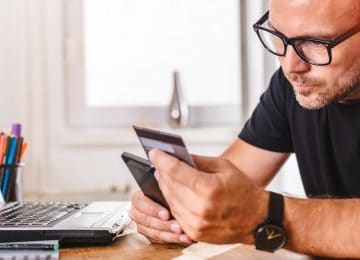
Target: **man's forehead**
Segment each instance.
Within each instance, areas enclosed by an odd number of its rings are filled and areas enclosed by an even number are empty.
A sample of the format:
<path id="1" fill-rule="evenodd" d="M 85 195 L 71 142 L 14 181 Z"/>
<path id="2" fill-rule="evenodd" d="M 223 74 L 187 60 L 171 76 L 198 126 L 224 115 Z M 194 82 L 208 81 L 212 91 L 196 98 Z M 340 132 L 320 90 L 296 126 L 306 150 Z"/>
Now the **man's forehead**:
<path id="1" fill-rule="evenodd" d="M 323 0 L 319 1 L 313 0 L 270 0 L 269 5 L 270 14 L 269 19 L 271 24 L 278 30 L 282 32 L 289 37 L 304 36 L 304 35 L 313 36 L 332 36 L 354 27 L 360 23 L 360 0 Z"/>

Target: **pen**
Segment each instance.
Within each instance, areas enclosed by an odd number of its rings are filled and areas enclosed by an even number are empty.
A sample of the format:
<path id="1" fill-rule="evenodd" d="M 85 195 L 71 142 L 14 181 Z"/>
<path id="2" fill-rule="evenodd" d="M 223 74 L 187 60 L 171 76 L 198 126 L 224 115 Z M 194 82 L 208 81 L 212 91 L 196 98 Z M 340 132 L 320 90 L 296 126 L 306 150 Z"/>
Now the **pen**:
<path id="1" fill-rule="evenodd" d="M 14 162 L 16 151 L 17 138 L 16 137 L 12 137 L 9 151 L 9 155 L 6 161 L 7 165 L 12 165 Z M 10 168 L 6 168 L 5 171 L 4 180 L 3 178 L 2 193 L 4 198 L 6 198 L 7 191 L 8 187 L 9 181 Z"/>
<path id="2" fill-rule="evenodd" d="M 6 144 L 6 136 L 3 134 L 1 134 L 0 137 L 0 163 L 2 163 L 4 154 L 4 152 Z"/>
<path id="3" fill-rule="evenodd" d="M 20 154 L 20 158 L 19 161 L 21 161 L 28 147 L 28 142 L 24 141 L 23 146 L 22 144 L 22 149 Z"/>
<path id="4" fill-rule="evenodd" d="M 3 158 L 5 153 L 6 143 L 6 136 L 2 133 L 1 132 L 0 139 L 0 164 L 4 163 L 3 162 Z M 1 188 L 2 180 L 3 180 L 4 168 L 0 168 L 0 186 Z"/>
<path id="5" fill-rule="evenodd" d="M 15 157 L 14 164 L 20 163 L 21 153 L 22 153 L 23 145 L 24 138 L 22 137 L 18 137 L 17 140 L 17 144 L 16 148 Z"/>
<path id="6" fill-rule="evenodd" d="M 7 187 L 7 193 L 5 198 L 4 196 L 5 201 L 9 201 L 16 200 L 16 182 L 17 178 L 18 170 L 20 159 L 20 155 L 23 143 L 23 137 L 18 137 L 17 140 L 16 148 L 15 153 L 15 157 L 13 161 L 13 168 L 10 168 L 9 175 L 9 179 Z"/>
<path id="7" fill-rule="evenodd" d="M 59 247 L 59 242 L 56 240 L 50 240 L 48 241 L 34 241 L 20 242 L 0 243 L 0 250 L 9 250 L 13 249 L 30 250 L 51 250 L 58 251 Z"/>
<path id="8" fill-rule="evenodd" d="M 11 138 L 10 136 L 6 136 L 5 141 L 4 150 L 4 154 L 3 159 L 1 163 L 4 164 L 6 164 L 6 162 L 9 152 L 10 149 L 8 148 L 10 148 Z"/>
<path id="9" fill-rule="evenodd" d="M 0 187 L 2 193 L 2 191 L 3 185 L 6 168 L 5 164 L 6 165 L 8 155 L 10 148 L 9 150 L 11 139 L 11 137 L 5 135 L 5 141 L 3 149 L 3 155 L 1 163 L 3 167 L 1 169 L 1 174 Z"/>
<path id="10" fill-rule="evenodd" d="M 14 136 L 19 137 L 21 136 L 21 133 L 22 127 L 20 123 L 13 123 L 12 126 L 11 131 Z"/>

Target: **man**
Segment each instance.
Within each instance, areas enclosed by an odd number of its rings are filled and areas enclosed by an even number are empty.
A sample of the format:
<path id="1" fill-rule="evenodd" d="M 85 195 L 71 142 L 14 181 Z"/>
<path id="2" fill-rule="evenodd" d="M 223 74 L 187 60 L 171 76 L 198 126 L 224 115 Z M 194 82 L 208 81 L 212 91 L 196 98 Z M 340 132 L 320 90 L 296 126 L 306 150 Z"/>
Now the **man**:
<path id="1" fill-rule="evenodd" d="M 306 254 L 333 257 L 360 257 L 360 199 L 354 198 L 360 196 L 360 0 L 335 1 L 331 0 L 316 1 L 308 0 L 271 0 L 269 11 L 253 26 L 264 46 L 279 58 L 281 69 L 274 74 L 269 87 L 262 96 L 259 104 L 237 139 L 220 157 L 194 156 L 196 170 L 158 150 L 151 151 L 150 158 L 155 167 L 159 185 L 171 209 L 172 219 L 170 212 L 139 193 L 133 194 L 133 206 L 129 214 L 138 224 L 138 231 L 154 242 L 189 243 L 193 240 L 220 243 L 238 242 L 256 244 L 257 248 L 272 251 L 282 247 Z M 272 179 L 292 151 L 296 154 L 305 190 L 309 198 L 301 199 L 286 197 L 265 191 L 263 187 Z"/>

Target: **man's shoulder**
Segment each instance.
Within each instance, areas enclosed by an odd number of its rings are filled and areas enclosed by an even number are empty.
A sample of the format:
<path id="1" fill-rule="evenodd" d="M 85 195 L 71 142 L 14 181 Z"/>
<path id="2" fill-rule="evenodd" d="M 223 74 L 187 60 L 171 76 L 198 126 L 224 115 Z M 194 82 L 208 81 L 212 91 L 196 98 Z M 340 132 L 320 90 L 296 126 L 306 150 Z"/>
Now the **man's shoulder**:
<path id="1" fill-rule="evenodd" d="M 259 148 L 271 151 L 287 153 L 293 151 L 291 132 L 289 127 L 288 106 L 289 99 L 293 99 L 288 96 L 288 92 L 289 84 L 280 67 L 273 75 L 267 88 L 261 97 L 259 103 L 253 112 L 251 118 L 246 123 L 243 129 L 239 135 L 241 139 Z"/>

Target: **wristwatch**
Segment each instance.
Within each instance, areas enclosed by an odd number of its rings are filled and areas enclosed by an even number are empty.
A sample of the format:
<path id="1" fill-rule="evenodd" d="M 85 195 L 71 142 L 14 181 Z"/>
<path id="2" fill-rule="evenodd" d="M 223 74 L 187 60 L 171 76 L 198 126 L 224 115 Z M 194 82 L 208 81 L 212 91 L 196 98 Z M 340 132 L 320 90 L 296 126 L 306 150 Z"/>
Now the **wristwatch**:
<path id="1" fill-rule="evenodd" d="M 263 223 L 257 226 L 254 232 L 255 242 L 256 249 L 272 252 L 283 247 L 285 245 L 287 238 L 285 230 L 283 226 L 284 199 L 282 195 L 274 192 L 270 192 L 268 216 Z"/>

